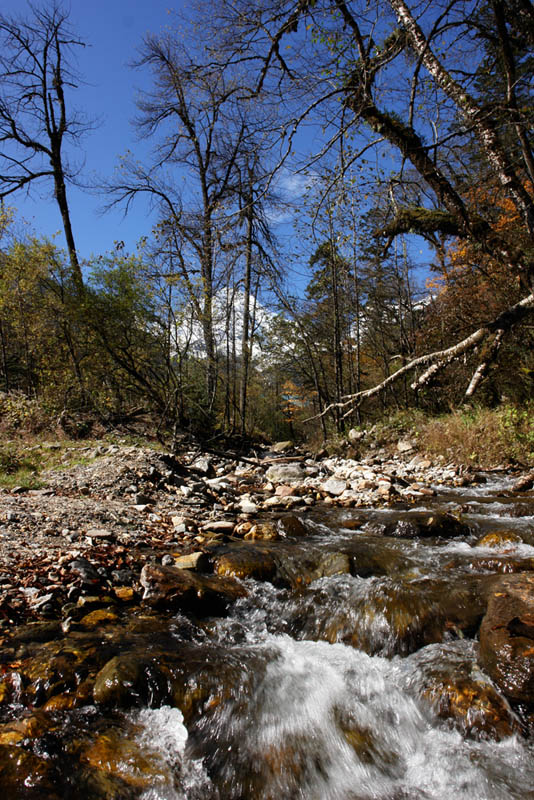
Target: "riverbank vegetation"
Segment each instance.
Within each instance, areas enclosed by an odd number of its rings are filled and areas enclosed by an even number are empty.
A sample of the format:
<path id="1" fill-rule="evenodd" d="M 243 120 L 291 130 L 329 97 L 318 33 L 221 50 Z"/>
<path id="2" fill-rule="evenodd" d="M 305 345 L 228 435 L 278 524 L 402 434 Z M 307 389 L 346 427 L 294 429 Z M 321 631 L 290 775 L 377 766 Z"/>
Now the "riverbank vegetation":
<path id="1" fill-rule="evenodd" d="M 1 17 L 0 198 L 0 382 L 3 430 L 58 430 L 75 439 L 116 430 L 147 433 L 172 448 L 186 432 L 210 441 L 222 436 L 295 440 L 315 444 L 347 438 L 349 431 L 396 430 L 391 415 L 411 415 L 421 450 L 485 467 L 503 461 L 534 462 L 530 406 L 534 384 L 533 310 L 534 156 L 531 148 L 534 10 L 530 3 L 483 2 L 436 4 L 417 17 L 415 5 L 395 0 L 367 4 L 278 0 L 272 3 L 230 2 L 144 37 L 136 64 L 149 82 L 138 100 L 137 131 L 154 142 L 154 160 L 143 164 L 125 153 L 114 176 L 100 178 L 94 186 L 108 204 L 130 209 L 146 200 L 159 216 L 151 234 L 130 253 L 117 241 L 107 252 L 84 258 L 78 253 L 68 205 L 68 146 L 90 127 L 80 124 L 72 76 L 81 39 L 70 31 L 68 14 L 55 5 L 30 10 L 31 19 Z M 66 249 L 23 224 L 14 207 L 19 192 L 38 182 L 51 182 L 64 229 Z M 304 122 L 315 130 L 316 150 L 298 140 Z M 199 43 L 200 22 L 212 18 L 214 29 Z"/>

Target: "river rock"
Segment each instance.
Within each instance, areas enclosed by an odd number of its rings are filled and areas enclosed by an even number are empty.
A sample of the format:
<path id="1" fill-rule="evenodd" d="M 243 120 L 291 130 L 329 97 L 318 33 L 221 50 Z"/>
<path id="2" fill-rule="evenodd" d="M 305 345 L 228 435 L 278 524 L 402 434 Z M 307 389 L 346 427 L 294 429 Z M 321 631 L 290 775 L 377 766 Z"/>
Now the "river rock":
<path id="1" fill-rule="evenodd" d="M 488 547 L 498 549 L 510 549 L 513 545 L 522 543 L 522 539 L 516 532 L 512 531 L 503 530 L 488 533 L 478 540 L 476 544 L 479 547 Z"/>
<path id="2" fill-rule="evenodd" d="M 246 589 L 234 580 L 217 576 L 198 575 L 188 570 L 155 564 L 146 564 L 141 571 L 140 582 L 144 589 L 143 599 L 153 606 L 158 607 L 170 607 L 183 609 L 199 615 L 216 615 L 224 612 L 229 604 L 239 598 L 247 595 Z"/>
<path id="3" fill-rule="evenodd" d="M 371 523 L 366 529 L 371 532 L 397 538 L 404 538 L 408 539 L 433 537 L 450 538 L 465 537 L 470 535 L 470 528 L 453 515 L 448 513 L 439 512 L 435 514 L 415 514 L 409 517 L 386 523 Z"/>
<path id="4" fill-rule="evenodd" d="M 294 537 L 300 537 L 308 535 L 308 530 L 303 522 L 299 517 L 292 514 L 287 514 L 280 517 L 278 521 L 278 526 L 287 536 Z"/>
<path id="5" fill-rule="evenodd" d="M 525 475 L 524 475 L 515 482 L 512 488 L 513 491 L 517 492 L 530 491 L 534 486 L 534 472 L 531 472 Z"/>
<path id="6" fill-rule="evenodd" d="M 270 521 L 254 524 L 244 536 L 245 540 L 262 540 L 271 541 L 279 538 L 279 534 L 276 525 Z"/>
<path id="7" fill-rule="evenodd" d="M 54 766 L 49 758 L 41 757 L 17 745 L 0 747 L 0 779 L 2 794 L 5 800 L 19 798 L 28 798 L 28 800 L 36 800 L 41 797 L 47 800 L 61 800 L 66 796 L 57 784 L 57 777 Z"/>
<path id="8" fill-rule="evenodd" d="M 251 514 L 256 514 L 259 509 L 258 505 L 251 499 L 249 495 L 242 495 L 239 500 L 239 506 L 242 513 Z"/>
<path id="9" fill-rule="evenodd" d="M 324 482 L 320 484 L 320 490 L 326 493 L 334 496 L 338 496 L 342 494 L 347 488 L 347 484 L 346 480 L 339 479 L 335 478 L 331 478 Z"/>
<path id="10" fill-rule="evenodd" d="M 504 577 L 499 581 L 490 595 L 487 610 L 480 629 L 480 664 L 501 689 L 508 698 L 519 702 L 534 703 L 534 572 Z"/>
<path id="11" fill-rule="evenodd" d="M 290 486 L 281 484 L 276 487 L 275 494 L 276 496 L 285 497 L 294 495 L 296 490 L 294 486 Z"/>
<path id="12" fill-rule="evenodd" d="M 228 520 L 209 520 L 203 524 L 201 530 L 215 533 L 232 534 L 234 530 L 235 526 L 235 522 Z"/>
<path id="13" fill-rule="evenodd" d="M 490 679 L 481 672 L 476 663 L 476 647 L 472 641 L 464 640 L 445 644 L 431 644 L 409 657 L 409 662 L 418 668 L 411 681 L 411 685 L 421 697 L 429 702 L 433 711 L 438 717 L 452 720 L 455 726 L 466 736 L 477 739 L 489 737 L 497 741 L 522 732 L 520 722 L 507 701 L 498 691 Z"/>
<path id="14" fill-rule="evenodd" d="M 80 757 L 81 762 L 88 765 L 98 776 L 98 783 L 104 792 L 101 796 L 113 798 L 124 796 L 124 788 L 128 787 L 137 794 L 141 790 L 149 791 L 154 786 L 162 787 L 172 782 L 169 767 L 160 754 L 153 753 L 135 740 L 134 736 L 111 729 L 105 733 L 101 733 L 87 746 L 81 750 Z"/>
<path id="15" fill-rule="evenodd" d="M 126 708 L 136 704 L 144 704 L 167 700 L 167 693 L 163 677 L 159 672 L 155 661 L 144 656 L 128 653 L 119 656 L 115 656 L 105 664 L 96 676 L 93 691 L 93 697 L 95 702 L 101 705 Z"/>
<path id="16" fill-rule="evenodd" d="M 270 466 L 266 473 L 266 479 L 275 483 L 291 483 L 303 481 L 306 476 L 306 473 L 303 467 L 299 464 L 275 464 Z"/>
<path id="17" fill-rule="evenodd" d="M 216 556 L 215 561 L 215 573 L 220 576 L 243 579 L 252 578 L 262 581 L 272 581 L 276 573 L 276 564 L 270 553 L 250 545 L 244 546 L 234 546 Z"/>
<path id="18" fill-rule="evenodd" d="M 271 451 L 277 453 L 281 453 L 291 449 L 293 446 L 293 442 L 289 440 L 285 441 L 281 441 L 276 443 L 271 446 Z"/>
<path id="19" fill-rule="evenodd" d="M 174 566 L 184 569 L 188 569 L 200 572 L 207 571 L 210 565 L 210 560 L 206 553 L 202 551 L 197 551 L 192 553 L 181 556 L 175 558 L 174 562 Z"/>

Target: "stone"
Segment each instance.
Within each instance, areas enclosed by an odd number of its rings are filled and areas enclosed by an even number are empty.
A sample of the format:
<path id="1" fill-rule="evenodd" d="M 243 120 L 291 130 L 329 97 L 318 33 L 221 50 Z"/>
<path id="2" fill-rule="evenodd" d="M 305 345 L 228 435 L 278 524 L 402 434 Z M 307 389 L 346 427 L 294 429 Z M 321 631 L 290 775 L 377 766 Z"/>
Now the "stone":
<path id="1" fill-rule="evenodd" d="M 131 587 L 127 586 L 119 586 L 114 588 L 114 593 L 118 600 L 122 602 L 131 602 L 136 599 L 136 594 L 135 590 Z"/>
<path id="2" fill-rule="evenodd" d="M 200 572 L 206 571 L 209 569 L 211 561 L 208 555 L 202 551 L 198 551 L 191 553 L 174 558 L 174 565 L 182 569 L 188 569 Z"/>
<path id="3" fill-rule="evenodd" d="M 110 624 L 118 622 L 118 617 L 116 613 L 108 609 L 96 609 L 83 617 L 80 621 L 80 625 L 87 630 L 92 630 Z"/>
<path id="4" fill-rule="evenodd" d="M 258 505 L 254 502 L 251 499 L 248 495 L 242 495 L 239 500 L 238 504 L 242 513 L 252 514 L 256 514 L 259 509 Z"/>
<path id="5" fill-rule="evenodd" d="M 278 531 L 276 525 L 272 522 L 266 522 L 253 525 L 251 529 L 245 534 L 244 538 L 247 540 L 265 540 L 269 541 L 278 539 L 279 537 Z"/>
<path id="6" fill-rule="evenodd" d="M 281 453 L 291 449 L 293 446 L 293 442 L 289 440 L 285 441 L 281 441 L 276 443 L 271 446 L 270 451 L 277 453 Z"/>
<path id="7" fill-rule="evenodd" d="M 215 471 L 211 458 L 207 456 L 199 456 L 191 463 L 190 467 L 196 472 L 209 478 L 217 477 Z"/>
<path id="8" fill-rule="evenodd" d="M 534 486 L 534 471 L 523 476 L 515 482 L 511 490 L 517 492 L 530 491 Z"/>
<path id="9" fill-rule="evenodd" d="M 242 579 L 251 578 L 262 581 L 271 581 L 276 573 L 276 565 L 272 556 L 260 549 L 251 545 L 233 547 L 215 558 L 215 571 L 217 575 Z"/>
<path id="10" fill-rule="evenodd" d="M 86 531 L 86 536 L 92 539 L 105 540 L 109 540 L 114 538 L 114 534 L 110 531 L 106 529 L 96 528 L 91 528 Z"/>
<path id="11" fill-rule="evenodd" d="M 293 496 L 296 490 L 295 487 L 282 484 L 276 486 L 275 495 L 281 497 Z"/>
<path id="12" fill-rule="evenodd" d="M 359 442 L 361 440 L 365 437 L 365 432 L 352 428 L 348 433 L 348 438 L 351 443 Z"/>
<path id="13" fill-rule="evenodd" d="M 514 701 L 528 703 L 534 703 L 534 571 L 503 577 L 495 585 L 489 597 L 487 609 L 480 630 L 480 649 L 479 660 L 482 667 L 508 698 Z"/>
<path id="14" fill-rule="evenodd" d="M 281 516 L 278 522 L 278 525 L 281 531 L 287 535 L 293 537 L 307 536 L 308 532 L 307 528 L 300 518 L 292 514 Z"/>
<path id="15" fill-rule="evenodd" d="M 519 544 L 523 541 L 517 533 L 513 531 L 501 530 L 503 531 L 495 531 L 487 534 L 477 541 L 476 545 L 479 547 L 488 547 L 498 549 L 508 549 L 515 544 Z"/>
<path id="16" fill-rule="evenodd" d="M 285 496 L 281 497 L 275 495 L 268 498 L 263 502 L 263 507 L 267 509 L 276 508 L 283 508 L 288 509 L 301 504 L 303 502 L 301 497 L 293 496 Z"/>
<path id="17" fill-rule="evenodd" d="M 344 480 L 334 478 L 330 478 L 319 486 L 320 490 L 324 492 L 334 496 L 338 496 L 342 494 L 347 487 L 347 482 Z"/>
<path id="18" fill-rule="evenodd" d="M 519 721 L 506 700 L 499 692 L 490 679 L 481 672 L 476 663 L 476 648 L 473 642 L 466 640 L 443 644 L 431 644 L 409 657 L 410 662 L 417 666 L 416 677 L 411 686 L 416 689 L 420 697 L 424 698 L 438 717 L 451 720 L 464 736 L 475 739 L 488 738 L 499 741 L 521 732 Z"/>
<path id="19" fill-rule="evenodd" d="M 453 538 L 470 535 L 469 526 L 463 523 L 453 514 L 439 512 L 434 514 L 417 513 L 407 518 L 387 523 L 373 523 L 367 528 L 371 532 L 397 538 L 425 538 L 430 537 Z"/>
<path id="20" fill-rule="evenodd" d="M 235 527 L 235 523 L 231 521 L 227 520 L 209 520 L 201 526 L 201 531 L 210 531 L 216 533 L 224 533 L 229 534 L 233 533 Z"/>
<path id="21" fill-rule="evenodd" d="M 293 463 L 291 464 L 287 464 L 271 465 L 267 471 L 266 476 L 267 480 L 277 483 L 293 483 L 303 481 L 306 476 L 306 472 L 300 464 Z"/>
<path id="22" fill-rule="evenodd" d="M 154 690 L 150 683 L 155 669 L 153 664 L 145 658 L 128 653 L 111 658 L 96 675 L 93 691 L 94 702 L 101 705 L 126 708 L 138 703 L 144 703 L 148 701 L 150 691 Z"/>
<path id="23" fill-rule="evenodd" d="M 225 612 L 229 604 L 241 597 L 247 596 L 247 591 L 242 585 L 228 578 L 201 575 L 176 567 L 166 567 L 155 564 L 146 564 L 141 571 L 140 582 L 144 590 L 143 599 L 151 605 L 156 607 L 177 608 L 203 616 L 208 615 L 217 615 Z"/>
<path id="24" fill-rule="evenodd" d="M 416 446 L 415 442 L 407 440 L 400 440 L 397 444 L 397 450 L 400 454 L 405 453 L 412 452 Z"/>

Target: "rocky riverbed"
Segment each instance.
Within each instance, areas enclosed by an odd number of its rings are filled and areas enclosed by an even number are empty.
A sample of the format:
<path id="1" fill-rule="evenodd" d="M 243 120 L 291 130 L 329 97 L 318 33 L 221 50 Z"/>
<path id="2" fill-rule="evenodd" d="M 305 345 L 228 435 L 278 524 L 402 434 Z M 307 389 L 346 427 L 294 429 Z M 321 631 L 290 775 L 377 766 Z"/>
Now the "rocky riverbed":
<path id="1" fill-rule="evenodd" d="M 395 455 L 376 454 L 359 461 L 337 457 L 314 458 L 283 445 L 243 457 L 186 450 L 175 456 L 144 447 L 104 445 L 88 450 L 86 464 L 46 474 L 44 488 L 0 493 L 0 780 L 6 798 L 68 797 L 165 799 L 302 797 L 335 800 L 464 797 L 477 798 L 534 797 L 531 741 L 534 724 L 534 502 L 533 476 L 498 472 L 482 475 L 416 455 L 411 442 L 401 442 Z M 433 757 L 448 763 L 438 777 L 419 774 L 413 764 L 432 744 Z M 513 778 L 506 771 L 507 757 L 517 765 Z"/>
<path id="2" fill-rule="evenodd" d="M 315 459 L 307 456 L 267 451 L 242 461 L 225 455 L 212 456 L 188 450 L 176 457 L 148 448 L 112 445 L 89 448 L 85 454 L 90 464 L 44 474 L 45 487 L 32 491 L 19 486 L 10 491 L 0 489 L 0 631 L 7 631 L 12 623 L 58 615 L 66 602 L 76 602 L 85 595 L 111 591 L 119 600 L 131 601 L 142 594 L 139 578 L 144 563 L 174 564 L 181 555 L 204 548 L 207 543 L 234 538 L 248 540 L 284 538 L 284 529 L 273 518 L 292 510 L 301 514 L 317 504 L 350 507 L 378 506 L 397 501 L 415 502 L 436 492 L 430 485 L 467 482 L 469 473 L 453 465 L 441 466 L 421 457 L 369 458 L 362 462 L 335 458 Z M 62 447 L 53 443 L 45 447 Z"/>

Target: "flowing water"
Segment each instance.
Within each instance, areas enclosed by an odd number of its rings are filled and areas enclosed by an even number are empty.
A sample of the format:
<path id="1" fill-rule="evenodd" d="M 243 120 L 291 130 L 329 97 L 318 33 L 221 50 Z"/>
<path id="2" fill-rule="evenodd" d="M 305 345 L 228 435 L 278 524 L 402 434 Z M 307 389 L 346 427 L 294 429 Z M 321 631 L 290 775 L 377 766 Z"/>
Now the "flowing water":
<path id="1" fill-rule="evenodd" d="M 534 798 L 534 751 L 519 710 L 510 706 L 478 667 L 476 633 L 485 604 L 481 598 L 494 573 L 534 568 L 534 496 L 512 497 L 509 478 L 494 478 L 464 490 L 443 490 L 419 509 L 369 511 L 351 510 L 314 511 L 305 521 L 309 536 L 276 544 L 292 581 L 245 581 L 250 594 L 235 603 L 227 617 L 193 624 L 178 614 L 165 620 L 166 631 L 154 633 L 154 640 L 184 658 L 188 696 L 179 709 L 154 697 L 150 707 L 105 713 L 93 706 L 58 714 L 62 727 L 53 742 L 41 736 L 40 753 L 53 760 L 59 797 L 138 798 L 145 800 L 416 800 Z M 402 520 L 408 523 L 437 509 L 461 514 L 469 529 L 463 537 L 398 538 L 387 534 L 387 525 Z M 435 689 L 452 684 L 455 676 L 470 681 L 472 706 L 464 713 L 443 713 Z M 487 726 L 479 698 L 487 690 L 500 720 Z M 476 544 L 485 533 L 514 532 L 498 548 Z M 351 571 L 337 571 L 327 566 L 349 562 Z M 95 765 L 111 780 L 108 785 L 95 776 Z M 79 743 L 69 751 L 65 740 L 74 739 Z"/>

